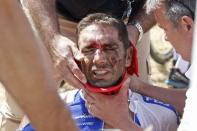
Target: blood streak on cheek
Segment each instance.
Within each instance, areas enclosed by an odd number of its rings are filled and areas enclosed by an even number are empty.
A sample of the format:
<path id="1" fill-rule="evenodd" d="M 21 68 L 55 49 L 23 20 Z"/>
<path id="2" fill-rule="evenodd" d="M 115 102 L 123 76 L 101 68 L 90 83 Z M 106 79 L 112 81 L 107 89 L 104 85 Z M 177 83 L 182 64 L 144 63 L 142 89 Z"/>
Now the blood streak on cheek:
<path id="1" fill-rule="evenodd" d="M 115 57 L 116 56 L 112 56 L 109 58 L 111 66 L 114 67 L 120 60 Z"/>

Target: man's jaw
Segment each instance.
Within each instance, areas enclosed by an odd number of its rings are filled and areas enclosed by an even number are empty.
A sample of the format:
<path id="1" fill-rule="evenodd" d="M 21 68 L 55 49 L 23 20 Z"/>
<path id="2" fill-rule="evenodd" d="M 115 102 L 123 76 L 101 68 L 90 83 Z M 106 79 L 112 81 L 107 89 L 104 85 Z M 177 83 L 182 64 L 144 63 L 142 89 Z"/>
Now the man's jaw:
<path id="1" fill-rule="evenodd" d="M 122 77 L 119 83 L 113 86 L 105 87 L 101 87 L 95 86 L 89 83 L 84 84 L 85 88 L 93 92 L 98 93 L 102 93 L 108 95 L 114 94 L 118 92 L 122 86 L 124 82 L 127 78 L 127 73 L 126 70 Z"/>

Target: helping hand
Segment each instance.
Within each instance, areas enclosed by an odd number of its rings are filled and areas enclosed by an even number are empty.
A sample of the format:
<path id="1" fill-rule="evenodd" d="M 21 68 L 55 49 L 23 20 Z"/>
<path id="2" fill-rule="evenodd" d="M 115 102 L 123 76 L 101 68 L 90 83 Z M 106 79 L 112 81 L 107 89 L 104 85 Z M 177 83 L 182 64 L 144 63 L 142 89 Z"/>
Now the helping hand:
<path id="1" fill-rule="evenodd" d="M 84 87 L 82 83 L 86 83 L 86 81 L 87 81 L 85 76 L 81 71 L 76 63 L 75 59 L 79 61 L 82 60 L 83 57 L 78 50 L 75 43 L 69 39 L 63 36 L 59 35 L 58 35 L 54 38 L 50 54 L 52 55 L 52 59 L 54 63 L 56 71 L 58 72 L 58 76 L 57 74 L 56 79 L 63 79 L 67 82 L 74 87 L 80 88 Z"/>
<path id="2" fill-rule="evenodd" d="M 128 88 L 130 83 L 130 79 L 128 78 L 123 85 L 123 86 L 117 94 L 113 95 L 106 95 L 99 93 L 94 93 L 87 90 L 84 91 L 84 96 L 86 100 L 86 106 L 89 112 L 93 115 L 101 119 L 106 123 L 115 128 L 117 128 L 127 130 L 127 129 L 131 130 L 131 125 L 133 129 L 133 127 L 136 126 L 133 121 L 129 110 L 128 95 Z M 132 124 L 133 122 L 133 126 Z"/>

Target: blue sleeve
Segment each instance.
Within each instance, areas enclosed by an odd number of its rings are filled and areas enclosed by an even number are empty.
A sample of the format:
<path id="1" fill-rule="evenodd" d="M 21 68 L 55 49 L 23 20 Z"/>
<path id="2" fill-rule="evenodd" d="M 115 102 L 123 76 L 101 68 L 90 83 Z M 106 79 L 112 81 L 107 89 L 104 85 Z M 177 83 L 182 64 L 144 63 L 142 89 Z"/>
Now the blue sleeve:
<path id="1" fill-rule="evenodd" d="M 26 125 L 22 130 L 23 131 L 35 131 L 31 124 L 30 123 Z"/>

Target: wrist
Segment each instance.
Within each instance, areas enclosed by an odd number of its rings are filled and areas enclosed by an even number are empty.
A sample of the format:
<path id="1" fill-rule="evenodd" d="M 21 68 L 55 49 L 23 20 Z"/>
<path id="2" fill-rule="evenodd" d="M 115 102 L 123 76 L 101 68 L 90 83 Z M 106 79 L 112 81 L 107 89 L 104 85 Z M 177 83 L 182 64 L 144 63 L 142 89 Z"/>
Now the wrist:
<path id="1" fill-rule="evenodd" d="M 133 30 L 131 31 L 136 32 L 134 34 L 139 37 L 140 33 L 138 29 L 133 25 L 132 24 L 128 24 L 127 26 L 128 30 L 129 31 Z"/>
<path id="2" fill-rule="evenodd" d="M 135 76 L 134 75 L 131 79 L 130 85 L 130 89 L 135 92 L 140 93 L 143 87 L 142 85 L 142 81 L 138 80 L 140 79 Z"/>
<path id="3" fill-rule="evenodd" d="M 133 44 L 136 46 L 138 41 L 139 35 L 139 30 L 138 32 L 137 28 L 132 25 L 127 25 L 128 35 L 129 35 L 129 39 L 132 43 Z"/>
<path id="4" fill-rule="evenodd" d="M 141 25 L 137 20 L 133 20 L 132 22 L 128 23 L 128 27 L 130 25 L 134 27 L 136 30 L 137 33 L 138 31 L 138 41 L 140 41 L 144 33 L 143 27 Z"/>

